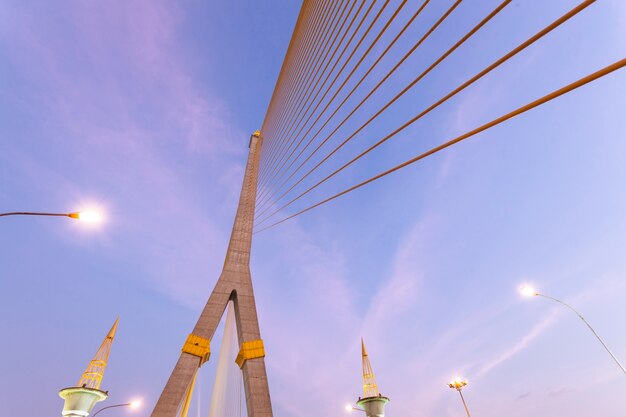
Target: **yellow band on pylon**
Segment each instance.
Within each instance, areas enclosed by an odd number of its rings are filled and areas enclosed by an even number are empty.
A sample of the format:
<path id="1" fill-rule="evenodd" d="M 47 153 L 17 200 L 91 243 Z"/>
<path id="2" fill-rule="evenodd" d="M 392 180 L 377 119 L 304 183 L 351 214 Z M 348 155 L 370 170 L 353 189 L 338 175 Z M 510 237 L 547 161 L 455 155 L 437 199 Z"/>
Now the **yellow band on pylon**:
<path id="1" fill-rule="evenodd" d="M 240 350 L 237 356 L 235 361 L 240 368 L 242 368 L 246 360 L 252 359 L 261 358 L 265 357 L 265 353 L 263 341 L 260 339 L 256 340 L 243 342 Z"/>
<path id="2" fill-rule="evenodd" d="M 209 360 L 210 354 L 210 340 L 190 333 L 181 351 L 198 357 L 201 359 L 201 364 Z"/>

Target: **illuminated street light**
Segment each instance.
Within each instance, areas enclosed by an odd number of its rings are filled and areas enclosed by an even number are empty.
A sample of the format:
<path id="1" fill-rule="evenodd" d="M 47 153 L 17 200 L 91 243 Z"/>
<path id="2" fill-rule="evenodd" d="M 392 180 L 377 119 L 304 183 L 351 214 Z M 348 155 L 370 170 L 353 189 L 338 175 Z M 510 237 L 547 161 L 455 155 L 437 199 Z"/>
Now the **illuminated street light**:
<path id="1" fill-rule="evenodd" d="M 468 382 L 467 380 L 460 377 L 457 377 L 447 385 L 449 388 L 457 390 L 459 393 L 464 407 L 468 417 L 471 417 L 467 406 L 462 393 L 462 388 L 466 386 L 467 386 Z"/>
<path id="2" fill-rule="evenodd" d="M 539 293 L 532 287 L 525 285 L 520 288 L 520 293 L 525 296 L 530 297 L 539 295 Z"/>
<path id="3" fill-rule="evenodd" d="M 365 410 L 361 408 L 356 407 L 351 404 L 346 404 L 345 409 L 345 410 L 349 412 L 354 411 L 360 411 L 365 412 Z"/>
<path id="4" fill-rule="evenodd" d="M 80 220 L 89 223 L 94 223 L 101 222 L 102 218 L 99 212 L 91 210 L 77 212 L 68 214 L 68 217 Z"/>
<path id="5" fill-rule="evenodd" d="M 96 211 L 90 210 L 86 211 L 67 213 L 58 213 L 36 212 L 14 212 L 0 213 L 0 217 L 5 216 L 23 215 L 28 216 L 40 216 L 63 217 L 68 217 L 73 219 L 77 219 L 89 223 L 93 223 L 100 222 L 102 219 L 101 215 Z"/>
<path id="6" fill-rule="evenodd" d="M 580 313 L 568 304 L 560 300 L 550 296 L 540 293 L 535 289 L 529 286 L 524 286 L 520 288 L 520 293 L 525 296 L 531 297 L 538 296 L 552 300 L 566 307 L 576 314 L 586 325 L 597 339 L 602 345 L 622 371 L 626 375 L 626 370 L 620 362 L 593 328 Z"/>
<path id="7" fill-rule="evenodd" d="M 134 400 L 128 403 L 118 404 L 105 407 L 104 407 L 93 414 L 92 417 L 94 417 L 101 412 L 107 409 L 119 407 L 128 407 L 132 409 L 136 409 L 140 407 L 142 402 L 138 400 Z"/>

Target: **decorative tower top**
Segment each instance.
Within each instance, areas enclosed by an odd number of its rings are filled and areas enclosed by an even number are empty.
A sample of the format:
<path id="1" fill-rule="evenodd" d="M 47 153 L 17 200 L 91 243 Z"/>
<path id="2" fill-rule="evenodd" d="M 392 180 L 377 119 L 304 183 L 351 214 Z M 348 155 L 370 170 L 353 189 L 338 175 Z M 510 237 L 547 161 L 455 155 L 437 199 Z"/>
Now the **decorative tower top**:
<path id="1" fill-rule="evenodd" d="M 98 350 L 86 369 L 76 386 L 81 387 L 95 389 L 100 389 L 100 387 L 107 362 L 115 335 L 119 320 L 119 317 L 118 317 Z"/>
<path id="2" fill-rule="evenodd" d="M 361 337 L 363 377 L 363 385 L 364 397 L 359 399 L 357 402 L 357 409 L 365 412 L 366 417 L 385 417 L 385 405 L 389 402 L 389 398 L 381 395 L 377 385 L 375 379 L 365 346 L 362 338 Z"/>
<path id="3" fill-rule="evenodd" d="M 361 338 L 362 352 L 363 383 L 364 398 L 373 397 L 379 396 L 380 393 L 377 385 L 375 379 L 370 362 L 368 356 L 364 343 L 363 338 Z"/>
<path id="4" fill-rule="evenodd" d="M 100 390 L 100 387 L 119 320 L 119 316 L 110 330 L 76 386 L 65 388 L 59 391 L 59 396 L 65 400 L 62 416 L 67 417 L 86 417 L 90 414 L 96 403 L 105 400 L 108 396 L 108 392 Z"/>

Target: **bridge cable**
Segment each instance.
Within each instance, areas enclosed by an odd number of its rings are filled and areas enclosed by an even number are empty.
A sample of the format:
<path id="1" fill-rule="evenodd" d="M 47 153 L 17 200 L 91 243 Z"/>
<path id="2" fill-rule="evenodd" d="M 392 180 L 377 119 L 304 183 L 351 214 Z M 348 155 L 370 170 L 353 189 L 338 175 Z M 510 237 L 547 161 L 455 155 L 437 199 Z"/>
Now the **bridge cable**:
<path id="1" fill-rule="evenodd" d="M 282 188 L 317 152 L 350 118 L 406 60 L 443 22 L 458 6 L 462 0 L 457 0 L 446 11 L 394 66 L 358 104 L 325 138 L 293 172 L 290 176 L 283 181 L 277 189 L 273 191 L 272 197 L 278 193 Z M 397 95 L 383 107 L 383 110 L 378 112 L 373 116 L 355 132 L 348 137 L 343 143 L 323 159 L 303 176 L 288 190 L 275 201 L 276 203 L 299 184 L 343 146 L 394 102 L 413 86 L 411 85 Z M 313 141 L 351 95 L 365 79 L 374 67 L 373 65 L 364 75 L 346 97 L 329 117 L 324 125 L 320 127 L 314 136 L 310 139 L 309 144 Z M 498 11 L 511 1 L 505 0 L 504 4 L 499 7 Z M 257 218 L 261 216 L 270 206 L 264 210 L 258 213 Z M 261 204 L 266 204 L 271 198 L 266 200 Z M 375 65 L 380 61 L 378 60 L 373 64 Z M 262 208 L 260 204 L 258 208 Z"/>
<path id="2" fill-rule="evenodd" d="M 327 34 L 324 44 L 321 48 L 322 52 L 325 51 L 324 55 L 319 54 L 315 61 L 315 70 L 310 72 L 303 84 L 305 87 L 301 89 L 297 96 L 292 110 L 286 119 L 279 135 L 277 135 L 277 139 L 282 138 L 281 142 L 287 142 L 283 139 L 287 137 L 290 130 L 294 122 L 306 105 L 313 92 L 330 63 L 334 54 L 328 59 L 328 55 L 333 48 L 337 39 L 347 20 L 342 18 L 349 2 L 346 2 L 338 18 L 334 20 L 335 22 L 332 28 Z M 349 14 L 356 4 L 355 0 L 352 0 Z M 341 25 L 337 31 L 337 27 L 341 21 Z M 302 98 L 303 94 L 306 97 Z"/>
<path id="3" fill-rule="evenodd" d="M 308 73 L 311 67 L 309 64 L 319 45 L 317 41 L 325 31 L 326 24 L 330 21 L 327 19 L 330 9 L 331 1 L 327 0 L 314 13 L 313 22 L 309 27 L 301 48 L 300 47 L 295 62 L 288 67 L 288 76 L 285 82 L 285 87 L 281 88 L 278 102 L 277 113 L 275 117 L 275 123 L 271 126 L 269 131 L 274 130 L 280 127 L 282 117 L 289 107 L 293 99 L 294 94 L 304 78 L 304 74 Z M 271 152 L 266 153 L 271 154 Z"/>
<path id="4" fill-rule="evenodd" d="M 351 29 L 365 3 L 366 2 L 361 2 L 361 3 L 355 14 L 354 14 L 331 56 L 326 62 L 326 64 L 320 76 L 306 97 L 304 104 L 309 103 L 305 110 L 303 105 L 295 119 L 293 119 L 289 130 L 283 136 L 289 137 L 295 128 L 300 125 L 302 120 L 309 111 L 319 94 L 343 56 L 350 42 L 346 43 L 342 51 L 330 70 L 327 73 L 327 70 Z M 334 44 L 337 36 L 348 21 L 346 18 L 343 23 L 332 44 Z M 316 88 L 322 79 L 323 74 L 327 74 L 324 79 L 320 88 Z M 289 145 L 288 150 L 289 150 L 297 137 L 295 135 L 294 138 Z M 311 96 L 315 90 L 316 92 L 311 100 Z M 355 1 L 350 11 L 356 5 Z M 356 33 L 355 31 L 350 39 L 352 39 Z M 300 116 L 300 115 L 304 109 L 304 113 Z M 309 119 L 313 114 L 312 112 Z"/>
<path id="5" fill-rule="evenodd" d="M 382 29 L 363 54 L 355 66 L 348 75 L 336 92 L 327 105 L 326 108 L 339 93 L 343 87 L 350 79 L 353 74 L 370 52 L 389 26 L 397 16 L 402 8 L 406 4 L 407 0 L 403 0 L 403 1 L 393 14 L 387 21 Z M 370 24 L 367 30 L 361 39 L 362 41 L 372 28 L 376 21 L 382 13 L 383 10 L 389 2 L 389 0 L 387 0 L 375 18 Z M 360 45 L 360 44 L 356 46 L 357 49 Z"/>
<path id="6" fill-rule="evenodd" d="M 358 49 L 363 41 L 369 33 L 391 0 L 386 0 L 385 2 L 372 21 L 365 32 L 362 36 L 360 41 L 355 47 L 353 52 L 350 57 L 346 62 L 346 64 L 353 55 Z M 390 19 L 385 26 L 384 30 L 397 15 L 399 11 L 406 3 L 407 0 L 403 0 L 403 1 L 394 14 Z M 368 50 L 363 56 L 357 65 L 358 66 L 362 61 L 373 46 L 371 46 Z M 344 84 L 348 81 L 354 70 L 348 76 L 344 82 Z M 271 164 L 269 168 L 273 170 L 275 164 Z M 263 179 L 258 183 L 262 186 L 264 182 Z M 379 37 L 383 34 L 379 34 L 378 37 Z M 375 43 L 378 38 L 373 42 Z"/>
<path id="7" fill-rule="evenodd" d="M 328 78 L 333 72 L 345 53 L 368 16 L 376 2 L 376 0 L 371 2 L 369 7 L 355 29 L 350 38 L 346 43 L 339 57 L 329 72 L 326 79 L 324 80 L 323 85 L 325 85 Z M 333 79 L 327 88 L 324 94 L 305 122 L 306 125 L 328 93 L 351 59 L 364 37 L 364 35 L 353 50 Z M 258 187 L 262 193 L 268 190 L 260 184 Z M 298 137 L 302 129 L 295 136 Z M 317 93 L 316 95 L 313 100 L 317 99 Z M 298 147 L 302 140 L 301 140 L 296 147 Z M 354 16 L 358 15 L 359 11 Z M 363 6 L 366 3 L 362 3 Z"/>
<path id="8" fill-rule="evenodd" d="M 522 51 L 562 24 L 598 0 L 586 0 L 581 3 L 534 35 L 503 56 L 456 88 L 439 100 L 406 122 L 401 126 L 383 138 L 353 159 L 287 203 L 283 205 L 260 221 L 259 225 L 266 221 L 280 211 L 293 203 L 351 164 L 395 135 L 466 88 Z M 295 184 L 293 187 L 280 197 L 281 198 L 294 188 Z M 440 62 L 438 59 L 435 63 Z M 422 77 L 421 73 L 418 78 Z"/>
<path id="9" fill-rule="evenodd" d="M 345 103 L 359 87 L 365 79 L 378 64 L 423 10 L 430 0 L 425 0 L 422 5 L 413 15 L 393 39 L 346 96 L 316 133 L 309 140 L 285 170 L 275 173 L 272 180 L 278 176 L 277 182 L 281 180 L 294 164 L 312 143 L 317 136 Z M 295 172 L 287 179 L 267 198 L 268 191 L 264 196 L 259 196 L 257 205 L 261 210 L 266 204 L 284 185 L 295 173 Z M 310 132 L 337 95 L 341 89 L 340 89 L 327 104 L 307 131 L 302 137 L 296 148 L 300 145 Z M 295 149 L 279 169 L 280 171 L 295 152 Z M 306 125 L 305 123 L 295 137 L 298 137 Z M 317 150 L 317 148 L 308 156 L 307 161 Z M 266 190 L 270 189 L 269 184 Z"/>
<path id="10" fill-rule="evenodd" d="M 370 183 L 449 147 L 474 136 L 479 133 L 489 129 L 519 115 L 537 107 L 574 90 L 595 80 L 611 73 L 626 66 L 626 57 L 616 62 L 542 97 L 534 101 L 516 109 L 500 117 L 478 127 L 427 151 L 355 185 L 319 202 L 283 219 L 255 232 L 256 234 L 275 226 L 311 210 L 335 199 Z"/>
<path id="11" fill-rule="evenodd" d="M 313 12 L 313 23 L 308 25 L 308 30 L 302 42 L 298 47 L 297 55 L 293 63 L 289 66 L 286 79 L 282 82 L 278 99 L 276 115 L 272 117 L 274 121 L 266 132 L 268 133 L 277 129 L 280 125 L 282 116 L 287 110 L 293 98 L 294 93 L 304 77 L 303 73 L 310 69 L 309 61 L 310 62 L 315 50 L 311 45 L 316 43 L 325 26 L 319 25 L 325 25 L 328 20 L 327 17 L 330 10 L 328 0 L 326 0 L 319 9 Z M 264 147 L 267 149 L 270 144 L 266 143 Z M 272 151 L 270 150 L 265 153 L 271 155 Z M 276 144 L 271 144 L 271 148 Z M 269 133 L 268 138 L 272 136 Z"/>

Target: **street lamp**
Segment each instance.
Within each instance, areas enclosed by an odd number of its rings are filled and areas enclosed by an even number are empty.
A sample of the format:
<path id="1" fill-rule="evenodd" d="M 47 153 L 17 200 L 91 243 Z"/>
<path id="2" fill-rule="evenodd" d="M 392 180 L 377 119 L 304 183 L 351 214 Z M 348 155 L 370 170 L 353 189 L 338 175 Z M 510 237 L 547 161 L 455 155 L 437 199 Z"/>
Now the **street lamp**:
<path id="1" fill-rule="evenodd" d="M 85 211 L 76 212 L 68 213 L 58 213 L 36 212 L 14 212 L 0 213 L 0 217 L 5 216 L 23 215 L 30 216 L 43 216 L 64 217 L 68 217 L 73 219 L 77 219 L 89 223 L 95 223 L 101 221 L 101 216 L 99 212 L 90 210 Z"/>
<path id="2" fill-rule="evenodd" d="M 101 412 L 105 410 L 110 408 L 123 407 L 129 407 L 132 409 L 136 409 L 140 407 L 141 406 L 141 402 L 137 400 L 135 400 L 128 403 L 118 404 L 105 407 L 102 408 L 93 414 L 92 417 L 94 417 Z"/>
<path id="3" fill-rule="evenodd" d="M 529 297 L 538 296 L 546 298 L 554 301 L 561 304 L 569 309 L 577 315 L 586 325 L 597 339 L 602 345 L 622 371 L 626 375 L 626 370 L 624 367 L 616 357 L 597 333 L 581 314 L 570 305 L 560 300 L 550 296 L 543 294 L 539 293 L 535 288 L 525 285 L 520 288 L 520 293 L 525 296 Z"/>
<path id="4" fill-rule="evenodd" d="M 365 410 L 361 408 L 356 407 L 351 404 L 346 404 L 345 408 L 347 412 L 356 411 L 360 411 L 365 412 Z"/>
<path id="5" fill-rule="evenodd" d="M 452 381 L 451 382 L 447 384 L 449 388 L 457 390 L 461 398 L 464 407 L 468 417 L 471 417 L 467 406 L 462 393 L 462 388 L 466 386 L 467 386 L 468 382 L 466 379 L 462 379 L 461 377 L 457 377 Z"/>

